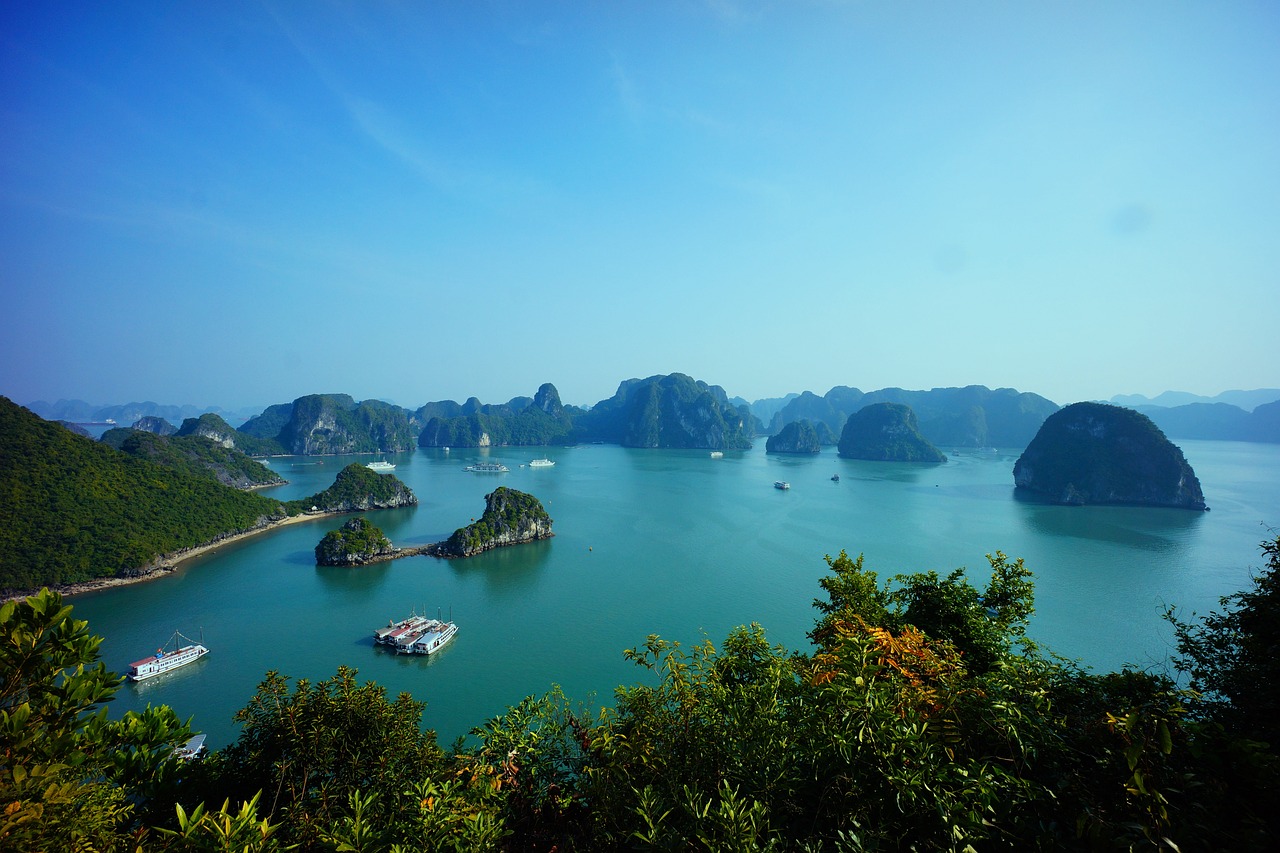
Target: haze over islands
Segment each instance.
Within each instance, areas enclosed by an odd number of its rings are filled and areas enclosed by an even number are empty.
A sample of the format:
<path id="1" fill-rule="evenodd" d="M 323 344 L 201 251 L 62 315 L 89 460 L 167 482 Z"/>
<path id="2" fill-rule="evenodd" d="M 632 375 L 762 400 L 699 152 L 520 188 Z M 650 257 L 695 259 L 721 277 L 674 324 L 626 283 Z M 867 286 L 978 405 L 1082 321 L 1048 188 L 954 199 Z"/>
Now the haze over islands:
<path id="1" fill-rule="evenodd" d="M 623 379 L 682 371 L 749 400 L 835 386 L 926 388 L 976 384 L 1035 392 L 1059 403 L 1178 389 L 1201 395 L 1280 385 L 1273 247 L 1280 229 L 1280 13 L 1267 4 L 944 4 L 590 3 L 291 6 L 236 1 L 211 5 L 19 4 L 5 10 L 0 50 L 0 289 L 0 393 L 15 400 L 154 401 L 258 408 L 309 393 L 338 391 L 410 406 L 441 399 L 504 401 L 553 381 L 567 402 L 605 400 Z"/>

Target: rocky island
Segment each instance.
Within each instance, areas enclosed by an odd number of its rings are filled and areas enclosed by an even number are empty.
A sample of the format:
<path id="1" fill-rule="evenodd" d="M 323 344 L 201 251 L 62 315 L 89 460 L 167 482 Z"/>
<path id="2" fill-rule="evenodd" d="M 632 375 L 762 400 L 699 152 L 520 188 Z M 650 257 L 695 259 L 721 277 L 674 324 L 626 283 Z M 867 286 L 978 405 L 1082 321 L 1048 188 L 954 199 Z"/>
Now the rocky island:
<path id="1" fill-rule="evenodd" d="M 1049 417 L 1014 466 L 1014 478 L 1017 489 L 1043 496 L 1056 503 L 1072 505 L 1095 504 L 1120 504 L 1174 507 L 1198 510 L 1207 509 L 1199 480 L 1182 453 L 1145 414 L 1127 408 L 1099 403 L 1081 402 L 1065 407 Z"/>
<path id="2" fill-rule="evenodd" d="M 290 515 L 302 512 L 324 512 L 328 513 L 372 510 L 412 506 L 418 504 L 418 499 L 409 487 L 393 475 L 384 475 L 376 473 L 360 463 L 352 463 L 339 472 L 332 487 L 311 496 L 287 502 L 285 506 Z"/>
<path id="3" fill-rule="evenodd" d="M 505 487 L 499 487 L 486 496 L 486 508 L 480 520 L 457 530 L 448 540 L 428 547 L 425 552 L 433 556 L 448 558 L 468 557 L 496 548 L 551 538 L 553 522 L 538 499 L 531 495 Z"/>
<path id="4" fill-rule="evenodd" d="M 805 454 L 815 454 L 820 452 L 822 444 L 818 431 L 809 420 L 804 419 L 786 424 L 776 435 L 769 437 L 766 442 L 766 453 Z"/>
<path id="5" fill-rule="evenodd" d="M 361 516 L 349 520 L 336 530 L 329 531 L 315 548 L 316 564 L 323 566 L 357 566 L 393 558 L 398 555 L 398 551 L 382 531 Z"/>
<path id="6" fill-rule="evenodd" d="M 840 457 L 876 461 L 918 462 L 941 463 L 946 461 L 945 455 L 921 435 L 915 414 L 909 406 L 897 403 L 884 402 L 867 406 L 850 415 L 844 426 L 838 446 Z"/>

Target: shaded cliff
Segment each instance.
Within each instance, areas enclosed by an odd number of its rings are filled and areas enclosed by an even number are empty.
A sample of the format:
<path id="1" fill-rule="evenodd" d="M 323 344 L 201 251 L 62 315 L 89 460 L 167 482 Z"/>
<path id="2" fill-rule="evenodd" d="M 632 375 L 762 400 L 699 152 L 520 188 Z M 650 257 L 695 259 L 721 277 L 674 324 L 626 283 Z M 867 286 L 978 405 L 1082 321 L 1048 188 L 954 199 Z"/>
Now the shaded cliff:
<path id="1" fill-rule="evenodd" d="M 856 412 L 846 421 L 838 446 L 840 457 L 877 461 L 918 462 L 943 463 L 947 458 L 920 433 L 915 414 L 909 406 L 887 402 L 870 405 Z"/>
<path id="2" fill-rule="evenodd" d="M 1057 405 L 1043 397 L 1006 388 L 994 389 L 974 385 L 917 391 L 890 388 L 864 393 L 855 387 L 837 386 L 821 397 L 806 391 L 785 405 L 774 417 L 770 429 L 775 433 L 791 421 L 807 418 L 815 423 L 824 423 L 835 433 L 840 434 L 847 418 L 860 409 L 877 403 L 890 402 L 909 406 L 916 415 L 920 433 L 935 445 L 969 447 L 1026 447 L 1047 416 L 1058 409 Z"/>
<path id="3" fill-rule="evenodd" d="M 568 443 L 572 441 L 574 407 L 564 407 L 554 384 L 544 383 L 533 398 L 517 397 L 505 404 L 484 405 L 473 397 L 457 408 L 457 414 L 436 414 L 427 419 L 418 439 L 419 447 L 537 446 Z M 451 410 L 446 404 L 437 403 L 422 407 L 418 412 L 434 411 L 447 412 Z"/>
<path id="4" fill-rule="evenodd" d="M 552 537 L 552 520 L 538 499 L 526 493 L 504 487 L 499 487 L 486 496 L 486 508 L 481 518 L 472 524 L 458 530 L 446 541 L 430 547 L 428 553 L 441 557 L 467 557 L 495 548 L 535 541 Z"/>
<path id="5" fill-rule="evenodd" d="M 1101 403 L 1080 402 L 1066 407 L 1049 417 L 1014 466 L 1015 487 L 1062 504 L 1129 504 L 1176 507 L 1199 510 L 1207 508 L 1199 481 L 1183 454 L 1147 416 L 1133 410 Z"/>
<path id="6" fill-rule="evenodd" d="M 575 420 L 575 432 L 579 440 L 615 443 L 629 447 L 652 448 L 682 448 L 720 450 L 749 448 L 754 434 L 753 419 L 745 406 L 738 408 L 731 406 L 724 390 L 682 374 L 625 380 L 612 398 L 601 402 Z"/>
<path id="7" fill-rule="evenodd" d="M 233 447 L 226 446 L 202 435 L 162 435 L 136 429 L 115 428 L 103 434 L 99 441 L 133 457 L 147 459 L 201 476 L 210 476 L 223 485 L 242 490 L 287 483 L 280 475 Z"/>
<path id="8" fill-rule="evenodd" d="M 768 438 L 766 442 L 766 453 L 813 454 L 820 452 L 822 444 L 820 437 L 813 424 L 806 420 L 789 423 L 777 434 Z"/>

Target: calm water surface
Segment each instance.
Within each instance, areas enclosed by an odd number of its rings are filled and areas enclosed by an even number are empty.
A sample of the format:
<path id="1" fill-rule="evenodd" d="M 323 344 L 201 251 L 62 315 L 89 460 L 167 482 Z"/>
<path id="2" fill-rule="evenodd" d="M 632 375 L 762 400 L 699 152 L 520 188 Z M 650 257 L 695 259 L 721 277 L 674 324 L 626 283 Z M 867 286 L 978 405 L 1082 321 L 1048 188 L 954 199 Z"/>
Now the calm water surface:
<path id="1" fill-rule="evenodd" d="M 76 616 L 105 638 L 101 655 L 117 671 L 167 641 L 175 629 L 210 646 L 211 654 L 193 666 L 119 691 L 112 713 L 159 703 L 171 705 L 220 747 L 237 737 L 232 715 L 247 702 L 268 669 L 296 678 L 325 679 L 346 663 L 395 694 L 405 690 L 428 703 L 425 720 L 445 745 L 522 698 L 560 684 L 571 698 L 609 704 L 614 686 L 643 677 L 620 653 L 654 633 L 686 643 L 721 640 L 735 626 L 759 621 L 773 642 L 804 649 L 827 553 L 862 553 L 882 580 L 898 572 L 968 568 L 978 586 L 990 575 L 984 555 L 998 550 L 1024 560 L 1035 573 L 1037 610 L 1030 633 L 1058 653 L 1098 669 L 1162 666 L 1170 646 L 1160 615 L 1167 604 L 1204 612 L 1247 584 L 1269 525 L 1280 525 L 1280 446 L 1183 440 L 1180 444 L 1200 478 L 1212 513 L 1140 508 L 1055 507 L 1014 498 L 1011 471 L 1018 451 L 956 451 L 944 466 L 926 467 L 838 459 L 831 448 L 814 458 L 768 457 L 760 440 L 755 449 L 711 459 L 705 451 L 632 450 L 601 445 L 546 449 L 555 468 L 520 468 L 543 449 L 495 448 L 484 457 L 508 464 L 507 475 L 464 472 L 479 451 L 427 449 L 388 458 L 421 500 L 417 507 L 368 515 L 399 546 L 439 541 L 483 511 L 485 494 L 501 484 L 538 496 L 555 521 L 556 538 L 453 562 L 417 557 L 356 569 L 317 568 L 312 551 L 321 537 L 344 519 L 331 517 L 270 532 L 185 563 L 180 571 L 162 580 L 72 598 Z M 453 616 L 461 630 L 451 645 L 429 658 L 390 655 L 370 641 L 374 629 L 414 611 Z M 271 465 L 291 482 L 266 493 L 285 499 L 311 494 L 330 485 L 341 466 L 369 457 L 276 458 Z M 792 483 L 789 492 L 772 488 L 775 479 Z"/>

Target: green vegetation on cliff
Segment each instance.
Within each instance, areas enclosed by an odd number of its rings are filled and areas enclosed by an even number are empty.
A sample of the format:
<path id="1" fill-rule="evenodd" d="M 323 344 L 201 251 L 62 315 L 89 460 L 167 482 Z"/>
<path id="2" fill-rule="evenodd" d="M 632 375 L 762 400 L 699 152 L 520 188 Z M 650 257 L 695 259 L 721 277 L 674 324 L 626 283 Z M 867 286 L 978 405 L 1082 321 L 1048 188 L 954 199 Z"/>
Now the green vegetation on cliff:
<path id="1" fill-rule="evenodd" d="M 425 705 L 405 693 L 396 699 L 344 666 L 329 680 L 293 682 L 271 670 L 237 718 L 240 737 L 206 761 L 177 764 L 170 748 L 186 734 L 171 710 L 160 707 L 112 725 L 94 714 L 119 686 L 98 661 L 97 642 L 51 593 L 0 609 L 0 741 L 16 772 L 0 773 L 0 847 L 17 850 L 76 849 L 283 851 L 524 850 L 960 851 L 969 850 L 1272 850 L 1279 835 L 1274 687 L 1280 668 L 1273 653 L 1279 540 L 1263 544 L 1271 561 L 1253 591 L 1233 597 L 1204 625 L 1177 624 L 1181 660 L 1212 701 L 1179 690 L 1167 676 L 1137 671 L 1093 674 L 1038 648 L 1023 635 L 1034 607 L 1031 574 L 1019 560 L 989 555 L 990 579 L 978 589 L 963 570 L 899 575 L 882 584 L 861 558 L 827 557 L 811 645 L 800 651 L 770 644 L 760 625 L 735 628 L 718 648 L 708 640 L 688 648 L 654 635 L 624 655 L 647 672 L 615 692 L 612 707 L 588 713 L 556 690 L 523 701 L 473 729 L 473 739 L 444 752 L 421 724 Z"/>
<path id="2" fill-rule="evenodd" d="M 185 419 L 175 433 L 179 436 L 203 436 L 226 447 L 233 448 L 250 455 L 271 455 L 283 453 L 284 449 L 276 440 L 264 439 L 241 433 L 231 427 L 225 420 L 215 413 L 205 413 L 198 417 Z"/>
<path id="3" fill-rule="evenodd" d="M 867 406 L 851 415 L 844 425 L 837 451 L 841 457 L 877 461 L 918 462 L 940 463 L 946 461 L 946 456 L 920 434 L 914 412 L 906 405 L 885 402 Z"/>
<path id="4" fill-rule="evenodd" d="M 328 532 L 316 546 L 315 555 L 317 564 L 330 566 L 357 565 L 392 551 L 394 546 L 381 530 L 361 516 L 347 521 L 340 528 Z"/>
<path id="5" fill-rule="evenodd" d="M 613 397 L 599 403 L 589 411 L 575 418 L 575 436 L 582 441 L 602 441 L 630 447 L 659 448 L 682 448 L 720 450 L 750 448 L 754 433 L 752 417 L 746 407 L 734 408 L 722 388 L 677 373 L 622 382 Z"/>
<path id="6" fill-rule="evenodd" d="M 454 532 L 449 539 L 438 548 L 436 553 L 443 556 L 468 556 L 494 547 L 550 537 L 553 522 L 537 498 L 529 494 L 505 487 L 499 487 L 486 496 L 486 509 L 479 520 Z"/>
<path id="7" fill-rule="evenodd" d="M 1069 504 L 1134 504 L 1204 509 L 1205 502 L 1200 483 L 1180 449 L 1171 442 L 1147 416 L 1127 408 L 1100 403 L 1084 402 L 1069 405 L 1048 418 L 1013 467 L 1016 488 L 1044 496 L 1055 502 Z"/>
<path id="8" fill-rule="evenodd" d="M 123 575 L 152 563 L 158 556 L 212 541 L 227 533 L 249 529 L 285 513 L 280 502 L 221 485 L 205 471 L 201 473 L 128 454 L 74 434 L 0 396 L 0 506 L 5 507 L 5 521 L 0 526 L 0 589 L 15 591 Z"/>
<path id="9" fill-rule="evenodd" d="M 282 484 L 286 481 L 273 471 L 237 449 L 225 447 L 202 435 L 173 435 L 165 436 L 135 429 L 117 428 L 104 432 L 99 441 L 133 457 L 148 459 L 198 475 L 211 476 L 224 485 L 242 489 L 258 486 Z"/>
<path id="10" fill-rule="evenodd" d="M 572 441 L 573 418 L 578 409 L 563 407 L 554 384 L 544 383 L 533 398 L 516 398 L 505 404 L 483 405 L 473 398 L 464 405 L 429 404 L 418 411 L 420 416 L 430 414 L 417 442 L 423 447 L 536 446 L 568 443 Z"/>
<path id="11" fill-rule="evenodd" d="M 416 446 L 417 434 L 410 424 L 406 410 L 378 400 L 367 400 L 357 403 L 346 394 L 305 395 L 292 403 L 289 418 L 275 439 L 290 453 L 304 455 L 326 455 L 344 453 L 383 452 L 403 452 Z"/>
<path id="12" fill-rule="evenodd" d="M 787 424 L 778 434 L 768 437 L 766 444 L 766 452 L 772 453 L 815 454 L 820 452 L 822 444 L 818 431 L 808 420 L 801 420 Z"/>
<path id="13" fill-rule="evenodd" d="M 327 489 L 311 496 L 290 501 L 285 504 L 289 514 L 294 515 L 309 511 L 314 507 L 322 512 L 335 512 L 416 505 L 418 499 L 407 486 L 393 475 L 376 473 L 364 465 L 357 463 L 351 463 L 338 473 L 333 485 Z"/>

